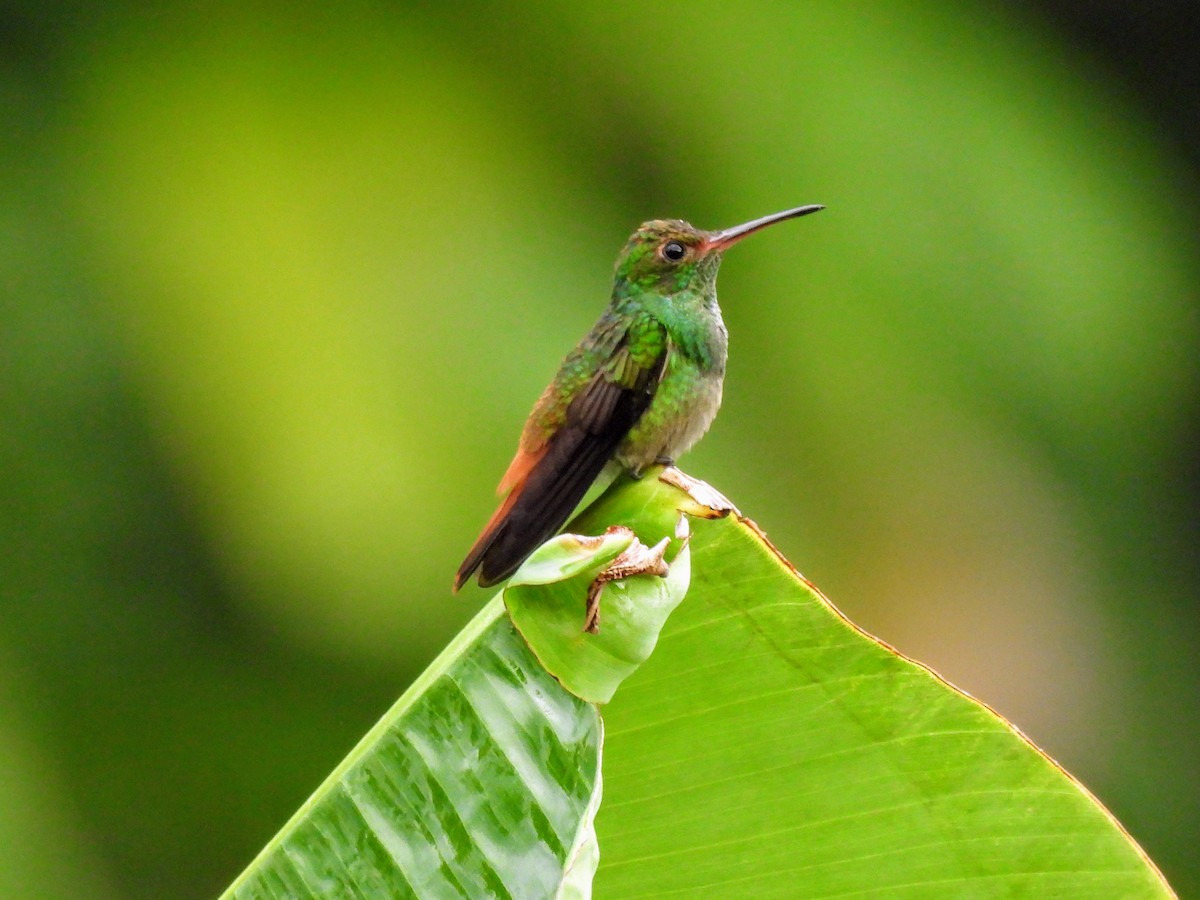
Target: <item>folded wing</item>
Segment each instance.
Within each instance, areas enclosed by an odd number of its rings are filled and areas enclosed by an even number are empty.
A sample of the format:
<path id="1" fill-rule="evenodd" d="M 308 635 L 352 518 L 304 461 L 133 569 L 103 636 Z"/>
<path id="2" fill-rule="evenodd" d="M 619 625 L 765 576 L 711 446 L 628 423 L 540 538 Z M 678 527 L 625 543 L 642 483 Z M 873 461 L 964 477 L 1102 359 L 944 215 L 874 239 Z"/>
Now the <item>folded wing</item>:
<path id="1" fill-rule="evenodd" d="M 666 364 L 669 348 L 665 339 L 653 343 L 661 349 L 650 356 L 634 353 L 624 338 L 592 378 L 583 383 L 568 404 L 562 422 L 543 444 L 520 449 L 500 486 L 512 489 L 491 519 L 456 574 L 456 590 L 478 569 L 480 586 L 486 587 L 508 578 L 534 549 L 558 532 L 620 444 L 650 404 Z"/>

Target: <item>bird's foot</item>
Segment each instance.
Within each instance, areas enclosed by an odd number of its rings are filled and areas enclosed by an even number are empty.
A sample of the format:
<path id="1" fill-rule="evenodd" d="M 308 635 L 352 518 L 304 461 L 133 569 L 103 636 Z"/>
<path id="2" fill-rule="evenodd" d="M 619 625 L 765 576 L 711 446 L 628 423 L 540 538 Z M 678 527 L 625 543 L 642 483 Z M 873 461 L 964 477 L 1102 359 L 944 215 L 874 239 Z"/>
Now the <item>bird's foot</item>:
<path id="1" fill-rule="evenodd" d="M 669 538 L 664 538 L 651 548 L 644 545 L 634 535 L 632 544 L 595 577 L 588 589 L 583 632 L 595 634 L 599 631 L 601 597 L 606 584 L 632 576 L 648 574 L 665 577 L 669 570 L 664 555 L 669 543 Z M 608 527 L 606 533 L 633 533 L 627 526 L 617 525 Z"/>
<path id="2" fill-rule="evenodd" d="M 648 469 L 652 466 L 661 466 L 666 468 L 670 468 L 674 466 L 674 460 L 664 456 L 655 457 L 653 464 L 647 464 L 637 469 L 626 469 L 628 475 L 635 480 L 640 481 Z"/>

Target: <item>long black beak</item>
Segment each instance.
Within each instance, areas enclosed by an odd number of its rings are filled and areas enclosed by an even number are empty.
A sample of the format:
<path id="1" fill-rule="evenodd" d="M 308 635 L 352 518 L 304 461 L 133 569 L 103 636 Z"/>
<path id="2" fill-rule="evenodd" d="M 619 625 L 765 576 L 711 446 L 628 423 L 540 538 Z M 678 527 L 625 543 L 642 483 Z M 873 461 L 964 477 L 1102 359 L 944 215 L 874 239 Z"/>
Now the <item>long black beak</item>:
<path id="1" fill-rule="evenodd" d="M 706 249 L 723 251 L 743 238 L 768 226 L 781 221 L 806 215 L 825 209 L 823 205 L 808 205 L 787 210 L 759 218 L 746 223 L 716 232 L 710 234 L 706 242 Z"/>

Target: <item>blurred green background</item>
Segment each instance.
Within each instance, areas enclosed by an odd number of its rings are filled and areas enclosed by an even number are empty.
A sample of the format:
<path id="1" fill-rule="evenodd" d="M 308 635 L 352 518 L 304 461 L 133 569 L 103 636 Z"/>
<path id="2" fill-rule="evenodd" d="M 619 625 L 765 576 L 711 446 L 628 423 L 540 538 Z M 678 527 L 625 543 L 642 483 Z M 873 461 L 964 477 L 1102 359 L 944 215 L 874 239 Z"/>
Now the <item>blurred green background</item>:
<path id="1" fill-rule="evenodd" d="M 1115 6 L 957 4 L 526 4 L 297 4 L 0 6 L 0 816 L 0 897 L 212 896 L 229 881 L 482 602 L 478 588 L 450 596 L 451 575 L 488 514 L 525 414 L 558 362 L 604 307 L 615 253 L 639 220 L 674 215 L 714 229 L 799 203 L 826 203 L 826 213 L 765 232 L 729 254 L 720 281 L 732 349 L 723 415 L 683 468 L 725 490 L 852 619 L 1003 712 L 1104 799 L 1185 895 L 1199 893 L 1200 611 L 1197 607 L 1198 94 L 1186 13 L 1126 21 Z"/>

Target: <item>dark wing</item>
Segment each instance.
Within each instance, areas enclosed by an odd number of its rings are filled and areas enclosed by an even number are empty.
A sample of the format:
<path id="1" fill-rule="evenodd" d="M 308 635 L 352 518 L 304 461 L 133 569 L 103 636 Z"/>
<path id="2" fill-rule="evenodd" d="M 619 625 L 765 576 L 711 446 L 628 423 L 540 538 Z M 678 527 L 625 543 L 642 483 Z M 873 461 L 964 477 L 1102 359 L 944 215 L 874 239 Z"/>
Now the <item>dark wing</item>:
<path id="1" fill-rule="evenodd" d="M 636 362 L 623 342 L 608 361 L 568 404 L 563 423 L 533 458 L 528 458 L 528 467 L 495 514 L 460 567 L 455 580 L 456 590 L 478 569 L 480 586 L 486 587 L 507 579 L 536 548 L 559 531 L 598 475 L 651 402 L 669 355 L 664 341 L 661 352 L 646 364 Z"/>

